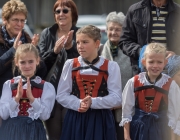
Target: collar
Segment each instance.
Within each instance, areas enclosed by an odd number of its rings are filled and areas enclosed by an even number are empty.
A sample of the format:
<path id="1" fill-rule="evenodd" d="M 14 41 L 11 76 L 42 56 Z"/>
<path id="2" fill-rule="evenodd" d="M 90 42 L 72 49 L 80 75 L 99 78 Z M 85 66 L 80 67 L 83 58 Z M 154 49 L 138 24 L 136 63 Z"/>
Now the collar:
<path id="1" fill-rule="evenodd" d="M 173 0 L 168 0 L 168 6 L 167 4 L 168 13 L 173 12 L 171 11 L 178 10 L 178 11 L 180 10 L 175 7 L 175 2 L 174 4 Z M 140 2 L 141 6 L 145 7 L 144 6 L 151 8 L 151 1 L 153 0 L 142 0 L 141 4 Z M 138 7 L 141 8 L 143 7 Z"/>
<path id="2" fill-rule="evenodd" d="M 0 44 L 4 44 L 4 46 L 8 46 L 7 45 L 3 37 L 2 32 L 2 25 L 0 25 Z M 31 43 L 31 41 L 32 41 L 30 36 L 24 31 L 24 34 L 27 42 L 25 43 Z M 3 46 L 1 45 L 0 45 L 1 48 Z"/>
<path id="3" fill-rule="evenodd" d="M 155 86 L 155 84 L 162 76 L 161 72 L 160 74 L 156 79 L 154 83 L 150 81 L 150 79 L 147 73 L 146 72 L 146 76 L 145 74 L 147 81 L 148 79 L 149 83 L 154 84 Z"/>
<path id="4" fill-rule="evenodd" d="M 93 65 L 98 62 L 100 58 L 99 57 L 98 55 L 92 62 L 90 62 L 87 60 L 83 58 L 82 58 L 85 63 L 89 65 Z"/>
<path id="5" fill-rule="evenodd" d="M 21 74 L 21 78 L 26 81 L 27 81 L 27 77 L 26 77 L 22 75 Z M 36 76 L 34 74 L 30 79 L 30 82 L 33 78 L 34 80 Z"/>

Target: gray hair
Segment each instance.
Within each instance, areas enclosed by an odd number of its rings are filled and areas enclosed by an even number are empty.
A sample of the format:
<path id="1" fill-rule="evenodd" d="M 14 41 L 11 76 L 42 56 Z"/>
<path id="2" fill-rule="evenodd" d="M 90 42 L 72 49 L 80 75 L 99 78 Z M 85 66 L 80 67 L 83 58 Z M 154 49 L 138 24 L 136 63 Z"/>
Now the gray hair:
<path id="1" fill-rule="evenodd" d="M 107 17 L 106 20 L 106 26 L 107 28 L 107 24 L 110 22 L 114 22 L 120 24 L 122 26 L 123 23 L 125 19 L 125 15 L 121 12 L 118 13 L 114 12 L 110 12 Z"/>

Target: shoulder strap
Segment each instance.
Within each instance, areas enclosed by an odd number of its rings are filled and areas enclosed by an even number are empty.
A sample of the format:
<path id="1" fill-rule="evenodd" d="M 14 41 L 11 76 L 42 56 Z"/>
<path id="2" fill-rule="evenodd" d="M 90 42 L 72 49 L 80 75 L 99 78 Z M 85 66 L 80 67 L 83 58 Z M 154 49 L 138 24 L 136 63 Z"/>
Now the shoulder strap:
<path id="1" fill-rule="evenodd" d="M 43 88 L 45 81 L 43 80 L 40 81 L 42 82 L 38 84 L 33 81 L 30 81 L 32 87 L 38 88 L 39 89 L 43 89 Z M 18 83 L 14 83 L 14 79 L 11 79 L 11 90 L 13 90 L 17 89 Z M 23 86 L 26 82 L 22 82 Z"/>

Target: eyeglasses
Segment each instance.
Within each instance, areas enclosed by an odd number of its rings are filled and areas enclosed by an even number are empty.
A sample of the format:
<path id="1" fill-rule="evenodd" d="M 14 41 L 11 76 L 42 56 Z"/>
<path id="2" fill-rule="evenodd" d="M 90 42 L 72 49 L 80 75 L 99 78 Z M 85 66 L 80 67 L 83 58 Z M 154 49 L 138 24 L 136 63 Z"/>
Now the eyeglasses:
<path id="1" fill-rule="evenodd" d="M 25 19 L 18 19 L 14 18 L 16 19 L 12 19 L 10 20 L 16 23 L 20 23 L 19 22 L 24 24 L 28 21 Z"/>
<path id="2" fill-rule="evenodd" d="M 58 9 L 60 10 L 56 10 L 54 13 L 58 15 L 59 13 L 60 15 L 61 11 L 65 14 L 66 14 L 71 10 L 67 9 L 61 9 L 63 10 Z"/>

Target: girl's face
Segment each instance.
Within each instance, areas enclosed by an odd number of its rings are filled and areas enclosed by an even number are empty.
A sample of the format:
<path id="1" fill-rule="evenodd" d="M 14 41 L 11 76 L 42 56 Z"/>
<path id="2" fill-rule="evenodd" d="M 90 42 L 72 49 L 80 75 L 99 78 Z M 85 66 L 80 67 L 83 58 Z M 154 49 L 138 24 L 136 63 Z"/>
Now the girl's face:
<path id="1" fill-rule="evenodd" d="M 111 23 L 108 23 L 107 32 L 108 39 L 111 40 L 109 41 L 116 45 L 119 43 L 120 39 L 121 32 L 122 28 L 122 26 L 121 26 L 117 23 L 113 22 L 109 22 Z"/>
<path id="2" fill-rule="evenodd" d="M 24 27 L 25 22 L 26 18 L 24 14 L 22 13 L 15 13 L 17 14 L 13 14 L 8 20 L 3 19 L 3 23 L 5 24 L 6 28 L 7 31 L 11 38 L 13 38 L 17 36 L 20 31 L 22 31 L 22 30 Z"/>
<path id="3" fill-rule="evenodd" d="M 165 59 L 165 54 L 161 53 L 155 53 L 151 52 L 153 53 L 146 54 L 145 59 L 142 60 L 142 64 L 146 67 L 148 75 L 150 78 L 151 79 L 156 79 L 160 74 L 163 70 L 165 66 L 167 63 L 167 59 Z"/>
<path id="4" fill-rule="evenodd" d="M 180 88 L 180 70 L 172 77 L 174 79 L 172 80 L 176 80 L 175 81 L 179 86 Z"/>
<path id="5" fill-rule="evenodd" d="M 55 19 L 57 23 L 59 26 L 63 26 L 67 25 L 72 24 L 72 16 L 71 9 L 66 6 L 63 7 L 59 6 L 58 6 L 55 11 Z"/>
<path id="6" fill-rule="evenodd" d="M 80 55 L 81 56 L 85 59 L 89 61 L 90 62 L 91 62 L 96 58 L 98 54 L 97 51 L 98 53 L 98 48 L 100 44 L 100 40 L 95 41 L 87 35 L 82 33 L 78 34 L 76 36 L 77 49 Z"/>
<path id="7" fill-rule="evenodd" d="M 21 72 L 22 75 L 26 77 L 31 77 L 35 74 L 36 68 L 39 63 L 39 58 L 37 58 L 33 52 L 27 52 L 25 53 L 21 53 L 17 61 L 15 59 L 15 63 L 17 67 L 18 67 Z"/>

